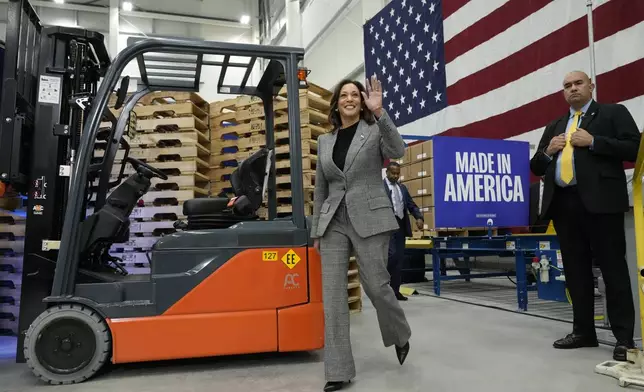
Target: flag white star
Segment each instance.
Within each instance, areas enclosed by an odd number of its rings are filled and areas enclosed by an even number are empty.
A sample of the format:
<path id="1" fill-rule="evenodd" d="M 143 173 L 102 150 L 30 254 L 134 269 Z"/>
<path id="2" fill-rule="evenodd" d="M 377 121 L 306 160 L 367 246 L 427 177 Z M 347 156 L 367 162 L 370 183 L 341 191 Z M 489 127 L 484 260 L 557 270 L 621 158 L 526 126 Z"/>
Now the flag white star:
<path id="1" fill-rule="evenodd" d="M 431 91 L 432 89 L 432 84 L 430 80 L 426 86 L 427 90 L 427 91 Z"/>
<path id="2" fill-rule="evenodd" d="M 377 65 L 381 66 L 379 65 L 381 65 L 381 61 L 380 58 L 377 58 Z"/>
<path id="3" fill-rule="evenodd" d="M 438 91 L 435 97 L 436 101 L 436 102 L 441 101 L 440 96 L 441 98 L 441 93 L 439 92 Z"/>
<path id="4" fill-rule="evenodd" d="M 404 75 L 404 71 L 402 67 L 399 69 L 399 75 L 402 76 Z"/>
<path id="5" fill-rule="evenodd" d="M 411 85 L 411 78 L 408 76 L 406 80 L 406 83 L 407 85 Z"/>
<path id="6" fill-rule="evenodd" d="M 395 87 L 394 85 L 394 89 L 397 93 L 399 90 L 399 85 L 396 83 Z"/>
<path id="7" fill-rule="evenodd" d="M 414 98 L 418 98 L 417 97 L 418 92 L 417 89 L 414 89 L 412 93 L 412 95 Z"/>
<path id="8" fill-rule="evenodd" d="M 394 67 L 397 67 L 398 63 L 398 60 L 396 59 L 394 59 L 393 64 Z"/>
<path id="9" fill-rule="evenodd" d="M 424 42 L 419 42 L 418 47 L 417 45 L 418 52 L 421 52 L 422 51 L 423 43 Z"/>
<path id="10" fill-rule="evenodd" d="M 387 79 L 390 84 L 392 80 L 392 76 L 390 75 L 389 74 Z"/>
<path id="11" fill-rule="evenodd" d="M 381 26 L 382 26 L 384 22 L 384 18 L 382 16 L 380 19 L 380 22 L 379 22 Z"/>
<path id="12" fill-rule="evenodd" d="M 375 48 L 372 47 L 371 52 L 372 55 L 375 54 Z"/>
<path id="13" fill-rule="evenodd" d="M 381 47 L 384 48 L 385 44 L 384 40 L 385 39 L 381 40 Z"/>
<path id="14" fill-rule="evenodd" d="M 388 23 L 385 27 L 385 32 L 387 32 L 388 33 L 390 28 L 389 27 Z"/>
<path id="15" fill-rule="evenodd" d="M 421 15 L 422 14 L 418 13 L 415 19 L 416 23 L 420 23 Z"/>
<path id="16" fill-rule="evenodd" d="M 406 22 L 403 26 L 403 30 L 406 34 L 408 28 L 408 24 Z"/>
<path id="17" fill-rule="evenodd" d="M 425 56 L 426 61 L 429 61 L 430 60 L 431 56 L 430 52 L 428 51 Z"/>
<path id="18" fill-rule="evenodd" d="M 378 40 L 379 39 L 379 35 L 378 31 L 375 35 L 375 39 Z"/>
<path id="19" fill-rule="evenodd" d="M 426 102 L 424 98 L 423 100 L 421 100 L 420 104 L 421 108 L 424 108 L 425 106 L 425 102 Z"/>
<path id="20" fill-rule="evenodd" d="M 429 33 L 429 24 L 425 23 L 424 27 L 423 29 L 425 33 Z"/>
<path id="21" fill-rule="evenodd" d="M 417 63 L 417 61 L 415 60 L 413 60 L 411 64 L 413 70 L 414 68 L 415 70 Z"/>
<path id="22" fill-rule="evenodd" d="M 408 60 L 409 58 L 409 51 L 406 51 L 404 57 L 405 55 L 405 59 Z"/>
<path id="23" fill-rule="evenodd" d="M 413 6 L 410 6 L 408 10 L 410 16 L 412 15 L 413 11 Z"/>
<path id="24" fill-rule="evenodd" d="M 419 73 L 419 79 L 423 79 L 424 77 L 424 69 L 421 69 Z"/>
<path id="25" fill-rule="evenodd" d="M 435 10 L 435 5 L 433 2 L 430 6 L 430 13 L 433 13 Z"/>
<path id="26" fill-rule="evenodd" d="M 396 34 L 394 33 L 393 32 L 391 37 L 392 41 L 395 41 L 396 39 Z"/>
<path id="27" fill-rule="evenodd" d="M 389 102 L 389 110 L 393 110 L 394 105 L 393 102 Z"/>
<path id="28" fill-rule="evenodd" d="M 412 107 L 410 104 L 407 109 L 409 115 L 410 114 L 412 113 Z"/>
<path id="29" fill-rule="evenodd" d="M 399 119 L 400 115 L 399 111 L 396 111 L 395 116 L 396 119 Z"/>
<path id="30" fill-rule="evenodd" d="M 372 24 L 370 27 L 370 33 L 373 33 L 374 29 L 374 27 Z"/>
<path id="31" fill-rule="evenodd" d="M 399 42 L 398 49 L 399 52 L 402 51 L 403 47 L 402 41 L 400 44 Z"/>
<path id="32" fill-rule="evenodd" d="M 426 0 L 421 0 L 422 4 L 425 5 L 426 5 Z"/>
<path id="33" fill-rule="evenodd" d="M 412 44 L 415 40 L 415 34 L 412 34 L 410 37 L 410 41 Z"/>
<path id="34" fill-rule="evenodd" d="M 386 66 L 383 66 L 382 69 L 382 73 L 383 75 L 386 74 Z"/>
<path id="35" fill-rule="evenodd" d="M 404 104 L 405 102 L 405 96 L 403 95 L 402 94 L 400 98 L 401 104 Z"/>
<path id="36" fill-rule="evenodd" d="M 390 11 L 390 15 L 392 18 L 395 14 L 395 10 L 393 7 Z M 424 3 L 426 0 L 423 0 Z"/>
<path id="37" fill-rule="evenodd" d="M 402 0 L 402 6 L 403 8 L 406 7 L 406 0 Z"/>
<path id="38" fill-rule="evenodd" d="M 399 25 L 400 25 L 401 21 L 401 17 L 399 15 L 398 18 L 396 20 L 396 24 Z"/>
<path id="39" fill-rule="evenodd" d="M 438 62 L 434 61 L 433 65 L 433 69 L 434 71 L 438 71 Z"/>
<path id="40" fill-rule="evenodd" d="M 391 51 L 388 51 L 387 54 L 387 58 L 390 59 L 391 57 Z"/>
<path id="41" fill-rule="evenodd" d="M 436 33 L 433 33 L 432 38 L 432 42 L 436 42 L 437 41 L 437 37 L 438 37 Z"/>
<path id="42" fill-rule="evenodd" d="M 383 97 L 386 98 L 387 98 L 388 93 L 387 90 L 384 90 L 383 93 Z"/>

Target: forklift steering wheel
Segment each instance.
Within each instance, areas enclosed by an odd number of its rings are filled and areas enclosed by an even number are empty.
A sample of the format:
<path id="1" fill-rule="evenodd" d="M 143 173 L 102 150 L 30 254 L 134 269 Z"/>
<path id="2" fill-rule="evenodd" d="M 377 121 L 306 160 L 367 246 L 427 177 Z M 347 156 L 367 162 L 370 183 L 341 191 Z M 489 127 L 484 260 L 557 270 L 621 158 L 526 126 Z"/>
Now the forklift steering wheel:
<path id="1" fill-rule="evenodd" d="M 128 156 L 127 161 L 131 163 L 134 167 L 134 169 L 138 172 L 139 167 L 142 167 L 146 169 L 151 172 L 154 176 L 159 178 L 163 180 L 167 180 L 169 178 L 166 174 L 159 170 L 151 166 L 146 163 L 139 160 L 135 158 L 131 157 Z"/>

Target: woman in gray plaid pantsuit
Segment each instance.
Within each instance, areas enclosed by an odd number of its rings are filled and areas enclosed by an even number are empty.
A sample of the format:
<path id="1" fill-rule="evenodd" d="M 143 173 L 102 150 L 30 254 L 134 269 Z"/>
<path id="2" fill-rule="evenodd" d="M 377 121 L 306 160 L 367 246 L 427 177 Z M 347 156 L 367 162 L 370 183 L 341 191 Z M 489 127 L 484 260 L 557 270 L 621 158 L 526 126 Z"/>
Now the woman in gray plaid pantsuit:
<path id="1" fill-rule="evenodd" d="M 385 160 L 404 156 L 404 142 L 386 111 L 382 108 L 382 86 L 374 75 L 366 84 L 366 89 L 358 82 L 346 80 L 339 83 L 332 98 L 330 120 L 335 130 L 319 137 L 313 221 L 311 234 L 322 259 L 323 296 L 325 315 L 325 391 L 335 391 L 343 388 L 355 375 L 355 366 L 351 350 L 347 290 L 348 263 L 351 253 L 355 253 L 359 267 L 361 284 L 376 310 L 383 341 L 386 347 L 394 346 L 399 363 L 403 364 L 409 350 L 410 329 L 403 311 L 389 283 L 390 277 L 386 268 L 390 235 L 399 228 L 391 203 L 382 185 L 382 170 Z"/>

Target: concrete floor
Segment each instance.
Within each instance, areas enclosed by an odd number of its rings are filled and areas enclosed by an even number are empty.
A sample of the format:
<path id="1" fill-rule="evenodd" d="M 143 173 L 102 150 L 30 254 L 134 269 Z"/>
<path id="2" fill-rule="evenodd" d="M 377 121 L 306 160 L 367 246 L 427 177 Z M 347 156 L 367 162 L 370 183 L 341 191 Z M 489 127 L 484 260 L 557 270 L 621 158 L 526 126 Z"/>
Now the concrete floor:
<path id="1" fill-rule="evenodd" d="M 598 348 L 563 351 L 552 349 L 552 342 L 570 331 L 570 324 L 424 296 L 415 296 L 403 304 L 413 330 L 410 354 L 404 366 L 398 366 L 393 348 L 387 350 L 382 346 L 374 310 L 366 298 L 363 313 L 352 316 L 352 339 L 358 374 L 348 391 L 378 391 L 503 392 L 530 391 L 601 392 L 622 391 L 616 380 L 593 373 L 594 365 L 611 358 L 612 348 L 603 345 Z M 267 355 L 171 362 L 156 364 L 117 366 L 97 378 L 79 385 L 47 388 L 54 390 L 90 392 L 124 390 L 167 392 L 216 391 L 257 392 L 280 391 L 321 391 L 324 383 L 320 353 L 306 354 Z M 0 391 L 7 392 L 45 390 L 24 365 L 5 361 L 0 363 Z"/>

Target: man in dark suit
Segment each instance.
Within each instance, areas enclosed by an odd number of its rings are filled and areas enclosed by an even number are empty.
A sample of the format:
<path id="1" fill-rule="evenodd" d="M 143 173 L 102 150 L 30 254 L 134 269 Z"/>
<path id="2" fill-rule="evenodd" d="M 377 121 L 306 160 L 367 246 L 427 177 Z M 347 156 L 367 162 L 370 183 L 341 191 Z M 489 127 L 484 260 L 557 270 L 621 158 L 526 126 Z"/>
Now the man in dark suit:
<path id="1" fill-rule="evenodd" d="M 395 232 L 391 235 L 388 257 L 388 270 L 391 277 L 390 284 L 398 300 L 405 301 L 408 299 L 400 293 L 401 277 L 401 270 L 404 253 L 406 238 L 412 236 L 411 224 L 409 214 L 410 213 L 415 217 L 417 228 L 422 229 L 424 225 L 423 215 L 418 207 L 413 200 L 408 190 L 405 185 L 398 182 L 400 175 L 400 167 L 398 163 L 393 161 L 388 164 L 386 172 L 386 178 L 383 180 L 385 189 L 392 203 L 399 226 L 399 230 Z"/>
<path id="2" fill-rule="evenodd" d="M 552 219 L 560 243 L 567 286 L 572 299 L 574 318 L 572 333 L 554 343 L 554 348 L 569 349 L 583 347 L 596 347 L 598 343 L 594 323 L 594 299 L 592 261 L 596 259 L 606 284 L 608 316 L 617 342 L 613 356 L 615 360 L 626 361 L 626 349 L 634 347 L 633 339 L 635 314 L 626 255 L 624 215 L 629 209 L 626 178 L 622 162 L 636 160 L 641 136 L 634 119 L 622 104 L 601 104 L 591 99 L 594 85 L 586 73 L 575 71 L 566 75 L 563 84 L 564 97 L 571 107 L 570 112 L 555 120 L 547 126 L 541 139 L 537 151 L 531 160 L 531 171 L 545 180 L 541 211 L 544 219 Z"/>

